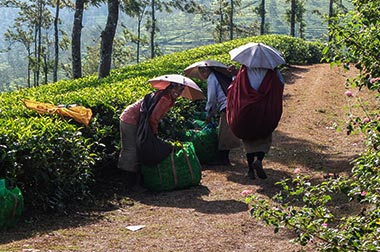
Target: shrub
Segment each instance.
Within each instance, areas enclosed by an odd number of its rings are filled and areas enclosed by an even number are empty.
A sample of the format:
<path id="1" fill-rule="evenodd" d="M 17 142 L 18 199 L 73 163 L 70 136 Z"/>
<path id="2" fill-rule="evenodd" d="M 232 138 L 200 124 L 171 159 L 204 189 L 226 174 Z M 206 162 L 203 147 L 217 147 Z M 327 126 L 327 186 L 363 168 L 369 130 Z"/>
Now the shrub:
<path id="1" fill-rule="evenodd" d="M 313 184 L 308 177 L 298 175 L 294 178 L 281 181 L 282 190 L 273 198 L 273 202 L 253 196 L 247 197 L 247 203 L 252 205 L 251 215 L 263 220 L 268 224 L 273 225 L 276 232 L 281 227 L 286 227 L 294 231 L 297 235 L 295 241 L 303 245 L 308 245 L 314 251 L 380 251 L 380 245 L 378 241 L 380 222 L 380 203 L 379 199 L 380 191 L 380 172 L 379 168 L 380 160 L 379 146 L 380 142 L 380 125 L 377 107 L 372 111 L 365 111 L 366 118 L 357 117 L 350 111 L 347 127 L 348 134 L 359 130 L 365 133 L 367 147 L 365 152 L 353 162 L 352 175 L 345 177 L 332 178 L 320 183 Z M 360 70 L 360 74 L 348 82 L 361 88 L 365 86 L 371 90 L 380 91 L 380 73 L 378 52 L 379 40 L 377 29 L 380 23 L 378 16 L 379 6 L 377 1 L 353 0 L 355 9 L 345 15 L 340 15 L 330 21 L 330 35 L 332 40 L 324 50 L 324 56 L 326 60 L 335 64 L 342 65 L 346 68 L 353 66 Z M 347 205 L 348 211 L 337 211 L 337 206 Z M 353 99 L 352 92 L 345 92 L 349 99 Z M 357 106 L 364 108 L 362 102 Z M 378 92 L 373 95 L 377 98 Z"/>
<path id="2" fill-rule="evenodd" d="M 275 47 L 283 53 L 287 62 L 291 64 L 305 64 L 319 62 L 318 43 L 280 35 L 264 35 L 205 46 L 148 60 L 139 64 L 113 70 L 108 77 L 98 80 L 96 76 L 89 76 L 74 80 L 64 80 L 47 85 L 0 94 L 0 176 L 12 180 L 22 189 L 25 199 L 25 205 L 44 210 L 64 210 L 68 203 L 87 198 L 91 193 L 92 185 L 101 179 L 97 175 L 104 169 L 111 169 L 116 163 L 119 147 L 119 116 L 125 107 L 154 89 L 146 82 L 151 78 L 168 73 L 183 73 L 183 69 L 194 62 L 210 58 L 231 64 L 228 51 L 238 46 L 251 41 L 256 42 L 260 41 Z M 89 126 L 85 127 L 68 118 L 63 120 L 57 115 L 40 115 L 33 111 L 27 109 L 22 105 L 21 98 L 56 104 L 78 104 L 92 109 L 93 117 Z M 179 98 L 178 104 L 163 121 L 160 132 L 165 137 L 174 141 L 183 137 L 190 124 L 187 118 L 193 118 L 196 112 L 204 111 L 204 101 L 194 102 Z M 198 81 L 200 87 L 206 91 L 206 82 Z"/>

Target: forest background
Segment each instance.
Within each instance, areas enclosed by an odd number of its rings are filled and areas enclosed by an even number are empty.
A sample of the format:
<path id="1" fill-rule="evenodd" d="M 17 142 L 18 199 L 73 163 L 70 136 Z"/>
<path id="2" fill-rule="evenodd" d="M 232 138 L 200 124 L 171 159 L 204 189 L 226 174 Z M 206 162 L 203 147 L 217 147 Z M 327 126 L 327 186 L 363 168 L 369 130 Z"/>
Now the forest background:
<path id="1" fill-rule="evenodd" d="M 234 38 L 258 35 L 262 33 L 271 34 L 289 34 L 309 40 L 328 41 L 326 17 L 350 8 L 350 1 L 334 0 L 280 0 L 254 1 L 242 0 L 228 1 L 224 0 L 206 1 L 177 1 L 179 5 L 166 5 L 176 1 L 156 1 L 154 45 L 150 39 L 152 28 L 151 1 L 146 1 L 146 5 L 142 16 L 138 17 L 132 15 L 128 7 L 133 1 L 123 0 L 119 14 L 119 18 L 113 48 L 111 68 L 118 68 L 157 56 L 224 41 L 231 39 L 227 26 L 231 19 L 234 27 Z M 54 25 L 53 18 L 57 10 L 54 6 L 58 1 L 43 1 L 46 11 L 45 16 L 51 16 L 50 20 L 42 27 L 41 38 L 37 36 L 37 28 L 30 16 L 35 14 L 26 14 L 22 12 L 17 3 L 24 2 L 30 6 L 30 10 L 43 0 L 14 1 L 10 0 L 0 0 L 1 21 L 0 32 L 0 92 L 6 92 L 25 87 L 36 86 L 62 79 L 73 79 L 71 43 L 74 15 L 74 2 L 61 1 L 58 25 L 59 49 L 54 48 Z M 83 76 L 95 73 L 99 70 L 101 35 L 106 24 L 108 15 L 107 4 L 103 1 L 85 1 L 86 5 L 83 14 L 81 38 L 81 63 Z M 202 10 L 187 12 L 184 3 L 193 2 L 202 7 Z M 265 30 L 261 31 L 260 26 L 261 18 L 260 9 L 264 5 L 265 15 Z M 296 10 L 293 31 L 291 29 L 291 19 L 290 15 L 292 4 L 296 4 Z M 55 76 L 53 72 L 56 49 L 58 53 L 59 62 Z M 42 40 L 39 57 L 36 53 L 38 49 L 37 38 Z M 137 37 L 139 26 L 141 35 Z M 233 18 L 230 11 L 233 5 Z M 28 40 L 23 36 L 29 36 Z"/>

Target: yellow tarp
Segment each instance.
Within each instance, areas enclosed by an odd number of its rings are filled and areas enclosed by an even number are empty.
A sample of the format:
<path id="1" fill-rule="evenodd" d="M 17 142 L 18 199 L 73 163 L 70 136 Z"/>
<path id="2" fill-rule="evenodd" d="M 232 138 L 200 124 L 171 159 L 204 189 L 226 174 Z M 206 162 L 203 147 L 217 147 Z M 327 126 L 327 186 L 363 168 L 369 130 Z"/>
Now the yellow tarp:
<path id="1" fill-rule="evenodd" d="M 35 101 L 27 100 L 23 99 L 22 101 L 27 108 L 35 110 L 39 113 L 47 113 L 51 114 L 55 113 L 66 117 L 69 117 L 80 123 L 85 124 L 83 125 L 88 126 L 92 116 L 92 110 L 83 106 L 73 105 L 64 106 L 51 104 L 47 103 L 43 103 Z"/>

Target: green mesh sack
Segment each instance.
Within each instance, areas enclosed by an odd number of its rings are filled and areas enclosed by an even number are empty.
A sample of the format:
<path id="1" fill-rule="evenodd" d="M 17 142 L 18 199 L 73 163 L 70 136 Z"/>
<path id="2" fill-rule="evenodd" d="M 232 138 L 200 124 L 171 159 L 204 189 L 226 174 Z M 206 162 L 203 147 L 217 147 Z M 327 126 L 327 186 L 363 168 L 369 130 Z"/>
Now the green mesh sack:
<path id="1" fill-rule="evenodd" d="M 193 118 L 196 118 L 198 120 L 202 120 L 202 121 L 206 120 L 207 114 L 207 113 L 203 111 L 204 112 L 195 112 L 193 116 Z"/>
<path id="2" fill-rule="evenodd" d="M 218 133 L 216 127 L 204 127 L 200 130 L 196 129 L 188 130 L 186 133 L 186 141 L 192 142 L 194 146 L 196 154 L 201 164 L 206 164 L 218 160 Z"/>
<path id="3" fill-rule="evenodd" d="M 22 213 L 24 204 L 24 200 L 22 194 L 20 190 L 17 186 L 13 188 L 8 188 L 6 184 L 6 179 L 0 179 L 0 230 L 12 227 L 16 224 Z"/>
<path id="4" fill-rule="evenodd" d="M 192 127 L 193 125 L 194 129 L 202 129 L 206 127 L 207 126 L 205 122 L 206 121 L 200 120 L 194 120 L 192 123 Z"/>
<path id="5" fill-rule="evenodd" d="M 187 188 L 199 184 L 201 179 L 201 166 L 195 153 L 193 144 L 190 142 L 184 142 L 180 147 L 176 146 L 171 154 L 159 164 L 152 166 L 143 165 L 141 170 L 144 180 L 144 186 L 149 189 L 155 191 L 167 191 Z"/>

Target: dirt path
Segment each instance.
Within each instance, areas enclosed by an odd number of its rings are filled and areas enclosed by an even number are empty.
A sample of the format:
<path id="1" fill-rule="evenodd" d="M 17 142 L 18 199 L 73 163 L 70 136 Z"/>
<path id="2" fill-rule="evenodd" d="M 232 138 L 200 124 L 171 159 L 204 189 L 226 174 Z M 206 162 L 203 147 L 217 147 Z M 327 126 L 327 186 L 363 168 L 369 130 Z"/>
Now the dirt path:
<path id="1" fill-rule="evenodd" d="M 160 193 L 147 193 L 124 196 L 115 192 L 113 201 L 105 202 L 101 211 L 81 211 L 67 217 L 51 217 L 29 218 L 27 222 L 23 222 L 16 228 L 6 233 L 0 233 L 0 251 L 155 251 L 296 251 L 301 248 L 287 241 L 293 237 L 290 232 L 283 230 L 274 235 L 272 227 L 267 227 L 261 222 L 249 218 L 249 209 L 240 193 L 245 189 L 250 189 L 263 196 L 272 196 L 278 189 L 274 184 L 277 180 L 293 175 L 294 168 L 300 168 L 303 173 L 307 173 L 318 179 L 328 172 L 344 172 L 350 170 L 349 161 L 358 154 L 363 147 L 360 135 L 348 136 L 344 132 L 337 132 L 333 129 L 334 123 L 341 126 L 345 118 L 345 109 L 344 82 L 348 75 L 337 68 L 332 69 L 326 64 L 308 66 L 292 66 L 285 75 L 287 82 L 285 89 L 284 112 L 281 122 L 274 135 L 273 148 L 264 163 L 269 178 L 265 180 L 249 180 L 244 175 L 246 167 L 243 149 L 233 152 L 234 167 L 204 167 L 201 186 L 179 191 Z M 143 229 L 133 232 L 125 228 L 131 225 L 146 225 Z"/>

